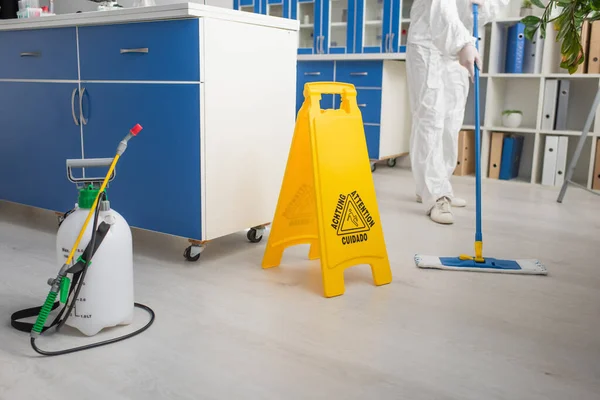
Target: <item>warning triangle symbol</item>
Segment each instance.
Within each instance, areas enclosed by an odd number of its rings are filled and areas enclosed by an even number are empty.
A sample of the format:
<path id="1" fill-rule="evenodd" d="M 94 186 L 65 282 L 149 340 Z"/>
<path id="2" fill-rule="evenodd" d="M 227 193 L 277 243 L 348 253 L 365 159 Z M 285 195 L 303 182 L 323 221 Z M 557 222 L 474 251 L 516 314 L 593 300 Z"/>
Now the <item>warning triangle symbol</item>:
<path id="1" fill-rule="evenodd" d="M 370 230 L 370 228 L 367 224 L 365 220 L 363 215 L 359 212 L 358 208 L 354 200 L 349 196 L 347 196 L 342 216 L 342 219 L 338 227 L 337 235 L 344 235 L 354 233 L 366 232 Z"/>

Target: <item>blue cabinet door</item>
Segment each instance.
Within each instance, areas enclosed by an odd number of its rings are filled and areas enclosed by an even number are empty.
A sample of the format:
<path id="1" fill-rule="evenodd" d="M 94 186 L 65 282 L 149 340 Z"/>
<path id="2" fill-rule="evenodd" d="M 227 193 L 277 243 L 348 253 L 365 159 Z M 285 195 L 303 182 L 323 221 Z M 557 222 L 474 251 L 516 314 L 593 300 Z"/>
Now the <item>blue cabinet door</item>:
<path id="1" fill-rule="evenodd" d="M 321 52 L 322 39 L 320 31 L 321 26 L 320 13 L 315 0 L 292 0 L 292 18 L 298 19 L 300 26 L 299 35 L 298 54 L 320 54 Z"/>
<path id="2" fill-rule="evenodd" d="M 81 130 L 73 118 L 73 112 L 78 116 L 77 83 L 0 82 L 0 113 L 2 145 L 0 147 L 0 199 L 51 210 L 64 212 L 72 208 L 77 201 L 77 191 L 75 185 L 68 181 L 66 173 L 66 159 L 82 158 Z"/>
<path id="3" fill-rule="evenodd" d="M 83 136 L 85 158 L 97 158 L 112 157 L 120 141 L 137 122 L 145 128 L 138 136 L 130 141 L 127 149 L 116 167 L 116 177 L 107 190 L 108 197 L 115 210 L 122 214 L 131 226 L 154 231 L 201 240 L 200 133 L 200 84 L 129 84 L 85 83 L 83 113 L 87 120 Z M 86 176 L 92 174 L 86 168 Z"/>
<path id="4" fill-rule="evenodd" d="M 234 0 L 233 5 L 233 9 L 248 12 L 260 13 L 260 4 L 262 0 Z"/>
<path id="5" fill-rule="evenodd" d="M 356 30 L 355 35 L 356 39 L 354 48 L 356 53 L 380 53 L 385 52 L 389 43 L 390 31 L 390 23 L 389 14 L 391 10 L 390 0 L 356 0 Z"/>
<path id="6" fill-rule="evenodd" d="M 317 7 L 320 23 L 320 35 L 325 37 L 322 41 L 321 49 L 323 53 L 332 54 L 341 54 L 350 53 L 353 46 L 354 19 L 352 14 L 355 8 L 355 0 L 341 0 L 335 1 L 321 0 L 317 0 Z"/>
<path id="7" fill-rule="evenodd" d="M 408 19 L 410 12 L 410 6 L 412 5 L 412 1 L 408 0 L 392 0 L 392 6 L 391 19 L 392 25 L 391 36 L 391 48 L 390 52 L 399 52 L 404 53 L 406 48 L 406 42 L 409 24 Z"/>

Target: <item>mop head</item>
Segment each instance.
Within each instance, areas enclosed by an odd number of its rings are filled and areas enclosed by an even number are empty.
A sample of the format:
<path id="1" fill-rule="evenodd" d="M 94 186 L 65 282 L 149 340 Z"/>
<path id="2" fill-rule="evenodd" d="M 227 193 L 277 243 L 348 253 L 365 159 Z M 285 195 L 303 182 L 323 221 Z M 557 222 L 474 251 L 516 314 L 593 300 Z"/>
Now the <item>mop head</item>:
<path id="1" fill-rule="evenodd" d="M 547 275 L 547 269 L 539 260 L 535 259 L 505 260 L 491 258 L 485 258 L 485 262 L 477 262 L 473 260 L 464 260 L 457 257 L 442 257 L 422 255 L 415 255 L 414 259 L 417 267 L 422 268 L 447 270 L 462 271 L 484 272 L 512 274 Z"/>

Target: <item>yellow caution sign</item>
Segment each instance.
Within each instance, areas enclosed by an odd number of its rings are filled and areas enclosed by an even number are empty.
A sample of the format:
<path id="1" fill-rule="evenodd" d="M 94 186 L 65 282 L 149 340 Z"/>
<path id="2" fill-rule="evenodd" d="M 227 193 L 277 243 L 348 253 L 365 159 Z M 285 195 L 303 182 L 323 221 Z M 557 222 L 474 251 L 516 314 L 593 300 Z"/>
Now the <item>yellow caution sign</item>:
<path id="1" fill-rule="evenodd" d="M 262 264 L 264 269 L 280 265 L 284 250 L 289 247 L 301 244 L 310 244 L 309 259 L 320 259 L 325 297 L 333 297 L 344 293 L 344 269 L 361 264 L 370 264 L 375 285 L 389 284 L 392 279 L 372 176 L 361 114 L 357 104 L 354 85 L 341 83 L 316 82 L 306 84 L 304 90 L 305 100 L 299 112 L 280 194 Z M 321 94 L 340 94 L 342 99 L 340 109 L 320 110 Z"/>

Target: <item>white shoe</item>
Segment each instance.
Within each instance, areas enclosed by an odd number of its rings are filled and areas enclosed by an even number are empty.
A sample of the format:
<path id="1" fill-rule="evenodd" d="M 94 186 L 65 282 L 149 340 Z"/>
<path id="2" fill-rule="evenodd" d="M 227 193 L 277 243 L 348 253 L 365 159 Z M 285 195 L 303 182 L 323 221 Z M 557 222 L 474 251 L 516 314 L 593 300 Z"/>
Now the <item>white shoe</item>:
<path id="1" fill-rule="evenodd" d="M 435 222 L 442 224 L 454 224 L 453 216 L 451 208 L 451 200 L 447 197 L 442 197 L 436 201 L 436 204 L 430 209 L 429 214 L 430 218 Z"/>
<path id="2" fill-rule="evenodd" d="M 467 202 L 465 201 L 467 200 L 457 197 L 452 197 L 450 200 L 451 205 L 454 207 L 466 207 Z M 422 198 L 418 195 L 416 195 L 416 200 L 418 203 L 422 203 Z"/>

